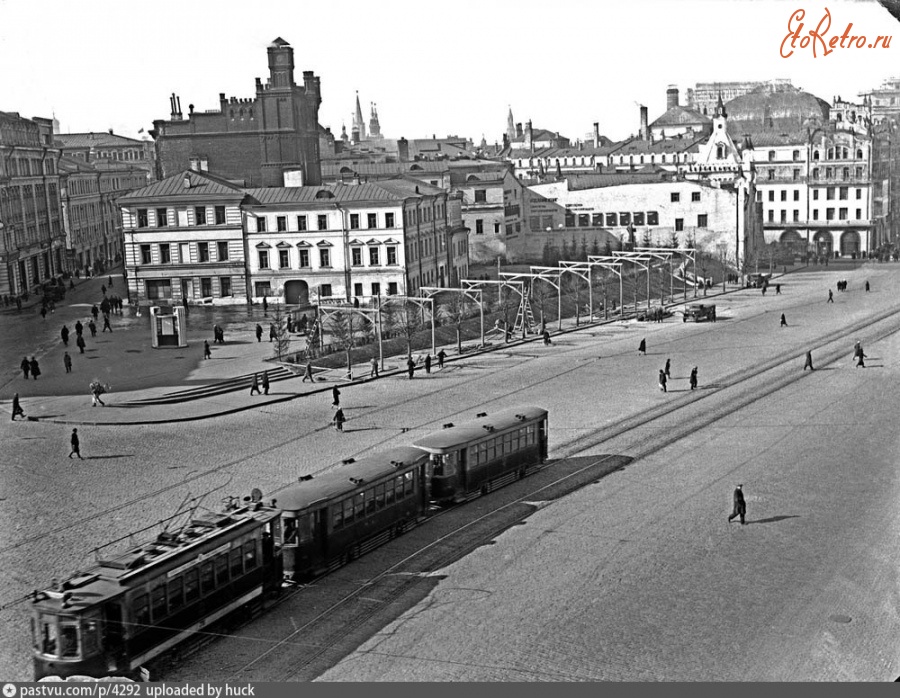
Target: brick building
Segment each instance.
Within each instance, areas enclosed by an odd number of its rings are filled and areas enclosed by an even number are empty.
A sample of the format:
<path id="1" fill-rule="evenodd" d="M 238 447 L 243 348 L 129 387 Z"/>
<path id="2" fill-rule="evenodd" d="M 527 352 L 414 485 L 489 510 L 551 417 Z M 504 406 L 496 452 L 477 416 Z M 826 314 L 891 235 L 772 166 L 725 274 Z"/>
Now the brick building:
<path id="1" fill-rule="evenodd" d="M 319 109 L 321 98 L 319 78 L 310 71 L 303 71 L 303 85 L 295 84 L 293 50 L 286 41 L 278 37 L 268 48 L 269 79 L 266 83 L 256 78 L 256 95 L 252 98 L 227 98 L 223 92 L 219 96 L 219 109 L 196 113 L 191 104 L 186 120 L 181 110 L 180 98 L 173 95 L 170 100 L 171 110 L 170 120 L 155 120 L 151 135 L 155 140 L 158 178 L 162 179 L 192 168 L 212 171 L 227 179 L 242 180 L 248 186 L 284 186 L 285 178 L 298 179 L 301 185 L 321 184 Z"/>

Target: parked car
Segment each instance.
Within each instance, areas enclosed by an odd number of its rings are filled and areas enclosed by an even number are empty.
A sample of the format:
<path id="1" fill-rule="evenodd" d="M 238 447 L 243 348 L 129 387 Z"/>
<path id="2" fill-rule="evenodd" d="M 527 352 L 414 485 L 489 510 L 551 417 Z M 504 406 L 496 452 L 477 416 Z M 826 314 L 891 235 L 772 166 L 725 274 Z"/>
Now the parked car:
<path id="1" fill-rule="evenodd" d="M 710 304 L 696 303 L 687 305 L 683 312 L 683 322 L 686 323 L 689 319 L 693 319 L 695 323 L 703 320 L 716 321 L 716 304 Z"/>

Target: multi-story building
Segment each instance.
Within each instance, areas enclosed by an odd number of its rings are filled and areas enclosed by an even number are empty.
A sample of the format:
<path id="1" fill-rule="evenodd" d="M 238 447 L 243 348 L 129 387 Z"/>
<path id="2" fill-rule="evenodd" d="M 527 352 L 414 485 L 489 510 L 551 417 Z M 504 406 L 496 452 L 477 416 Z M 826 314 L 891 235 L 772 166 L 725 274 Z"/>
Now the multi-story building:
<path id="1" fill-rule="evenodd" d="M 329 299 L 415 293 L 422 285 L 444 286 L 458 283 L 468 270 L 466 238 L 458 203 L 443 190 L 413 180 L 397 179 L 370 184 L 303 187 L 242 188 L 206 172 L 186 171 L 120 198 L 126 239 L 126 260 L 131 296 L 139 301 L 164 299 L 179 302 L 184 298 L 219 304 L 268 301 L 304 305 Z"/>
<path id="2" fill-rule="evenodd" d="M 68 134 L 54 133 L 54 143 L 65 157 L 91 165 L 113 163 L 123 163 L 145 172 L 145 183 L 154 178 L 155 170 L 153 142 L 149 140 L 138 140 L 115 134 L 111 129 L 107 132 L 70 133 Z"/>
<path id="3" fill-rule="evenodd" d="M 498 257 L 510 262 L 517 261 L 512 251 L 518 247 L 517 240 L 527 234 L 527 215 L 525 187 L 512 173 L 511 168 L 496 165 L 490 169 L 473 167 L 453 169 L 450 174 L 453 190 L 461 194 L 462 222 L 468 230 L 469 259 L 473 263 L 493 263 Z"/>
<path id="4" fill-rule="evenodd" d="M 14 296 L 33 291 L 41 284 L 64 271 L 65 236 L 59 196 L 58 149 L 53 146 L 52 120 L 44 118 L 27 119 L 14 112 L 0 112 L 0 295 Z"/>
<path id="5" fill-rule="evenodd" d="M 885 79 L 881 87 L 860 94 L 864 99 L 865 104 L 870 108 L 873 122 L 879 122 L 887 118 L 900 118 L 900 78 Z"/>
<path id="6" fill-rule="evenodd" d="M 883 118 L 873 129 L 872 163 L 873 222 L 875 227 L 875 243 L 881 254 L 886 254 L 889 246 L 896 250 L 900 245 L 900 116 Z"/>
<path id="7" fill-rule="evenodd" d="M 303 71 L 303 85 L 295 84 L 293 48 L 279 37 L 268 48 L 269 79 L 265 85 L 257 77 L 255 98 L 228 98 L 220 93 L 218 109 L 196 113 L 190 104 L 187 120 L 183 118 L 179 97 L 172 95 L 170 120 L 154 120 L 154 127 L 150 134 L 155 140 L 158 175 L 161 180 L 191 167 L 216 172 L 219 176 L 243 181 L 249 186 L 284 186 L 286 178 L 308 186 L 321 183 L 318 112 L 321 101 L 320 81 L 311 71 Z"/>

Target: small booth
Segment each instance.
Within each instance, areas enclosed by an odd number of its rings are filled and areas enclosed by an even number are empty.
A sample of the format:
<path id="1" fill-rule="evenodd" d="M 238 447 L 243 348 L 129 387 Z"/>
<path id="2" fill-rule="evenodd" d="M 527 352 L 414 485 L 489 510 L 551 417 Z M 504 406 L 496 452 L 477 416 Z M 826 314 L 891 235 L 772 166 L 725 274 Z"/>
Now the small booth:
<path id="1" fill-rule="evenodd" d="M 164 307 L 154 306 L 150 308 L 151 330 L 151 340 L 153 348 L 163 348 L 167 347 L 178 348 L 187 347 L 186 328 L 186 320 L 183 307 Z"/>

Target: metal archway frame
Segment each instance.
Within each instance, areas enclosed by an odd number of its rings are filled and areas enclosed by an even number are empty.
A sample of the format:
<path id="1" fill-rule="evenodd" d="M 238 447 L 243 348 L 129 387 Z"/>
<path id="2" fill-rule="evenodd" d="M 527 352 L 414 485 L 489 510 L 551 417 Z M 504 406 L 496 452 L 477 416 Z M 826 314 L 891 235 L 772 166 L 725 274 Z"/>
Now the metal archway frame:
<path id="1" fill-rule="evenodd" d="M 525 296 L 525 282 L 507 279 L 497 280 L 467 280 L 465 279 L 460 282 L 465 290 L 470 291 L 477 290 L 481 291 L 481 286 L 498 286 L 501 290 L 505 287 L 509 288 L 519 294 L 520 298 L 520 302 L 524 302 Z M 500 277 L 515 276 L 514 274 L 500 273 Z M 482 341 L 484 336 L 482 332 Z"/>
<path id="2" fill-rule="evenodd" d="M 632 252 L 614 251 L 613 256 L 624 261 L 633 263 L 634 264 L 647 272 L 647 310 L 650 311 L 650 270 L 653 257 L 648 255 Z M 634 291 L 634 307 L 635 313 L 637 313 L 638 305 L 637 299 L 636 282 L 633 287 Z"/>
<path id="3" fill-rule="evenodd" d="M 432 298 L 441 293 L 453 293 L 462 295 L 466 299 L 471 300 L 477 303 L 480 311 L 480 344 L 484 347 L 484 310 L 483 299 L 484 293 L 482 289 L 467 286 L 462 288 L 449 288 L 424 286 L 419 288 L 419 292 L 423 294 L 426 298 Z M 463 280 L 462 283 L 467 284 L 480 283 Z"/>
<path id="4" fill-rule="evenodd" d="M 412 303 L 420 308 L 424 311 L 426 307 L 429 309 L 431 320 L 431 334 L 432 354 L 436 354 L 435 318 L 433 298 L 425 298 L 397 295 L 389 296 L 378 296 L 379 313 L 378 317 L 379 325 L 379 332 L 381 332 L 381 323 L 382 311 L 385 306 L 393 304 L 394 301 L 400 301 Z M 383 357 L 382 359 L 382 370 L 383 368 Z"/>
<path id="5" fill-rule="evenodd" d="M 566 261 L 560 260 L 558 264 L 560 268 L 560 285 L 562 285 L 562 275 L 568 272 L 586 281 L 588 289 L 589 301 L 589 322 L 593 321 L 593 296 L 591 278 L 591 272 L 594 265 L 590 262 L 574 261 Z M 576 301 L 576 326 L 580 326 L 580 318 L 578 304 Z"/>
<path id="6" fill-rule="evenodd" d="M 624 306 L 623 287 L 622 262 L 615 257 L 609 256 L 596 256 L 588 255 L 588 262 L 593 265 L 598 266 L 606 270 L 615 273 L 619 280 L 619 307 L 621 313 Z M 608 320 L 608 314 L 605 291 L 605 280 L 604 283 L 604 308 L 605 316 Z"/>
<path id="7" fill-rule="evenodd" d="M 378 342 L 380 363 L 383 371 L 384 364 L 382 336 L 381 329 L 381 315 L 380 308 L 369 309 L 356 307 L 352 304 L 345 305 L 318 305 L 316 312 L 316 321 L 319 326 L 320 349 L 324 349 L 325 322 L 338 313 L 348 313 L 352 315 L 358 315 L 367 318 L 375 324 Z M 348 379 L 352 381 L 352 367 L 348 367 Z M 352 348 L 352 323 L 351 325 L 351 350 Z"/>

